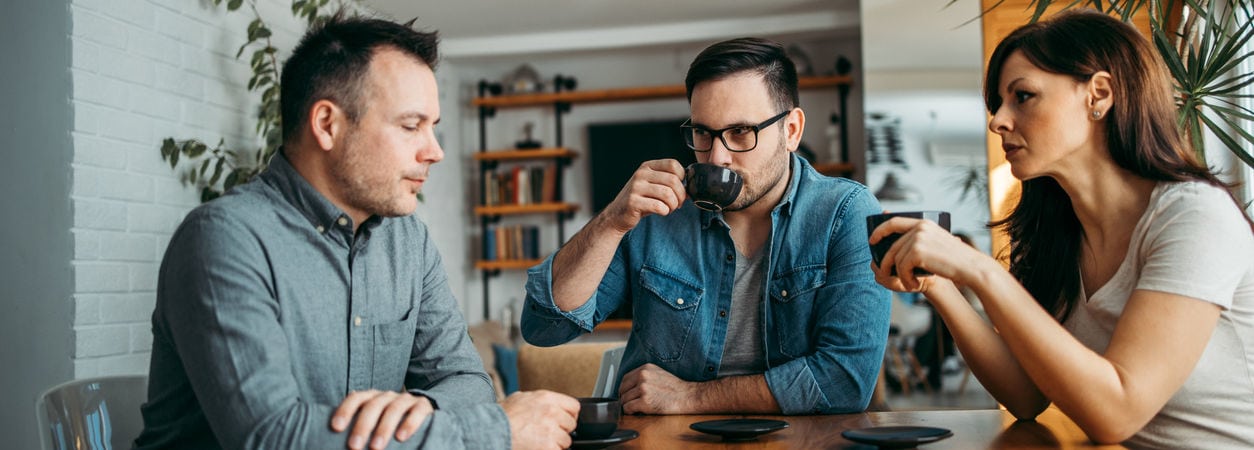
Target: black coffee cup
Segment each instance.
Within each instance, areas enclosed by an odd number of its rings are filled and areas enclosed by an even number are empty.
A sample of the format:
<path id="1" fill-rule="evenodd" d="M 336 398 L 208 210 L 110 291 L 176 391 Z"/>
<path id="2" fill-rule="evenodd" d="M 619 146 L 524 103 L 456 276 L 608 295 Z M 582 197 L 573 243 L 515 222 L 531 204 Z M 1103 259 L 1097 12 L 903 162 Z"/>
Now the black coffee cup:
<path id="1" fill-rule="evenodd" d="M 572 436 L 576 440 L 602 439 L 610 436 L 616 431 L 621 414 L 621 402 L 615 398 L 593 397 L 578 398 L 580 405 L 576 428 Z"/>
<path id="2" fill-rule="evenodd" d="M 705 163 L 693 163 L 688 166 L 685 171 L 684 183 L 687 194 L 698 208 L 713 211 L 721 211 L 732 204 L 738 197 L 743 185 L 743 178 L 736 172 L 729 168 L 717 165 Z"/>
<path id="3" fill-rule="evenodd" d="M 941 211 L 914 211 L 910 212 L 885 213 L 867 216 L 866 220 L 868 237 L 878 226 L 894 217 L 904 217 L 929 220 L 936 223 L 948 232 L 950 228 L 950 213 Z M 877 266 L 881 265 L 884 255 L 902 235 L 894 233 L 883 238 L 876 244 L 871 245 L 872 258 Z M 931 273 L 919 268 L 914 268 L 912 272 L 916 275 L 931 275 Z M 897 276 L 895 265 L 891 270 L 891 275 Z"/>

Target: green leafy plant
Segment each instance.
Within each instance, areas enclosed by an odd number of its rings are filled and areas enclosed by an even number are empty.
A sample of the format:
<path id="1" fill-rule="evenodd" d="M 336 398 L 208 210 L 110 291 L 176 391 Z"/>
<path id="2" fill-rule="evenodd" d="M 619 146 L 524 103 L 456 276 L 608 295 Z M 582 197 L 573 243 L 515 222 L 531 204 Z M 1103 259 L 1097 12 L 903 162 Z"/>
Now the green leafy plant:
<path id="1" fill-rule="evenodd" d="M 247 41 L 237 50 L 236 59 L 242 58 L 249 49 L 252 74 L 247 85 L 248 91 L 260 93 L 260 103 L 256 116 L 257 121 L 255 130 L 261 139 L 261 147 L 245 150 L 228 147 L 223 138 L 213 147 L 198 139 L 178 139 L 171 137 L 163 139 L 160 151 L 163 160 L 170 164 L 171 170 L 177 170 L 180 162 L 186 163 L 180 179 L 184 184 L 199 188 L 202 203 L 211 200 L 234 186 L 244 183 L 263 171 L 282 143 L 282 133 L 279 97 L 280 89 L 280 65 L 277 57 L 278 49 L 273 45 L 271 29 L 257 9 L 257 0 L 213 0 L 214 6 L 225 6 L 229 12 L 237 11 L 247 3 L 254 17 L 247 27 L 246 35 Z M 358 0 L 337 0 L 335 8 L 327 7 L 331 0 L 293 0 L 290 8 L 293 16 L 305 20 L 309 27 L 327 19 L 337 10 L 346 9 L 346 2 Z"/>
<path id="2" fill-rule="evenodd" d="M 1119 17 L 1126 22 L 1143 10 L 1148 13 L 1153 45 L 1164 60 L 1174 80 L 1176 92 L 1177 120 L 1201 160 L 1205 161 L 1204 135 L 1207 130 L 1246 165 L 1254 168 L 1254 157 L 1250 150 L 1254 145 L 1254 137 L 1245 126 L 1254 121 L 1254 111 L 1242 104 L 1254 98 L 1250 89 L 1254 81 L 1254 73 L 1237 73 L 1254 54 L 1245 51 L 1254 35 L 1254 1 L 1245 0 L 1067 0 L 1064 9 L 1077 6 L 1094 8 Z M 1028 7 L 1034 11 L 1030 22 L 1037 22 L 1053 4 L 1064 4 L 1054 0 L 1032 0 Z M 999 0 L 984 12 L 1001 5 L 1006 0 Z M 958 0 L 950 0 L 949 6 Z"/>

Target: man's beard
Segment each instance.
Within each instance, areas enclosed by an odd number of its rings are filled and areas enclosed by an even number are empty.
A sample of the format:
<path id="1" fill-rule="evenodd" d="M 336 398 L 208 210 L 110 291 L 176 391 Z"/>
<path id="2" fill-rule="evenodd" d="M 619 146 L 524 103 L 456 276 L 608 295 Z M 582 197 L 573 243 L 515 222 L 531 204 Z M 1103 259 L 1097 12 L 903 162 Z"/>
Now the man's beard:
<path id="1" fill-rule="evenodd" d="M 775 157 L 770 159 L 767 165 L 760 174 L 742 174 L 745 180 L 742 193 L 733 204 L 724 209 L 724 211 L 739 211 L 753 205 L 778 184 L 786 172 L 790 158 L 787 158 L 787 151 L 783 157 Z M 785 138 L 781 132 L 775 152 L 779 152 L 786 144 Z M 750 181 L 760 178 L 768 182 L 760 184 L 754 184 Z"/>
<path id="2" fill-rule="evenodd" d="M 341 196 L 346 203 L 352 207 L 370 214 L 386 217 L 395 217 L 409 215 L 414 211 L 390 196 L 395 187 L 392 180 L 386 180 L 388 171 L 377 167 L 370 167 L 373 163 L 362 148 L 356 132 L 350 131 L 345 138 L 342 157 L 334 160 L 331 170 L 331 175 L 340 190 Z"/>

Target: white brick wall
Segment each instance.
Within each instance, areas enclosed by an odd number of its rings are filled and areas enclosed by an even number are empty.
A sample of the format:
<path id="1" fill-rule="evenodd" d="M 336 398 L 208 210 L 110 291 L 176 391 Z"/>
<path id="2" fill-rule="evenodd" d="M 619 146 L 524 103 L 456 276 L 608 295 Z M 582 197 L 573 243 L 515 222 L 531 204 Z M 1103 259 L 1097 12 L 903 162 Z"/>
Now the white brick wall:
<path id="1" fill-rule="evenodd" d="M 181 186 L 175 173 L 161 160 L 158 148 L 163 137 L 199 138 L 213 144 L 223 137 L 232 145 L 251 148 L 258 145 L 253 132 L 256 96 L 244 90 L 250 73 L 247 63 L 233 59 L 252 15 L 246 8 L 230 13 L 203 0 L 73 0 L 70 7 L 72 100 L 74 112 L 72 181 L 74 257 L 74 369 L 76 378 L 123 373 L 146 373 L 152 341 L 150 326 L 158 269 L 168 238 L 187 211 L 198 204 L 198 193 Z M 291 48 L 305 24 L 291 18 L 288 0 L 260 0 L 259 9 L 276 32 L 276 46 Z"/>

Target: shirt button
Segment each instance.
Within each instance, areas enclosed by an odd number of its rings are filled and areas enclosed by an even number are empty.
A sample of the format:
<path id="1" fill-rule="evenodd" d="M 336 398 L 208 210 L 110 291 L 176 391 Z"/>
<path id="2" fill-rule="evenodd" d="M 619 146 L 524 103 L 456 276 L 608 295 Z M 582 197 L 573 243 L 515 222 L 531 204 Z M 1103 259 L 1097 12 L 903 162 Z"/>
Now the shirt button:
<path id="1" fill-rule="evenodd" d="M 337 223 L 341 226 L 346 226 L 348 222 L 346 218 L 344 217 L 340 217 L 337 221 Z"/>
<path id="2" fill-rule="evenodd" d="M 712 372 L 714 371 L 714 367 L 712 366 L 707 366 L 706 369 L 707 372 Z"/>
<path id="3" fill-rule="evenodd" d="M 360 316 L 356 316 L 354 319 L 354 325 L 357 326 L 361 326 L 362 322 L 362 317 Z"/>
<path id="4" fill-rule="evenodd" d="M 684 303 L 684 299 L 680 298 L 679 297 L 676 301 L 677 304 L 679 305 L 683 305 Z"/>
<path id="5" fill-rule="evenodd" d="M 781 296 L 783 297 L 787 297 L 788 295 L 788 294 L 787 290 L 782 290 L 781 292 Z"/>
<path id="6" fill-rule="evenodd" d="M 729 252 L 726 256 L 726 261 L 730 262 L 734 261 L 734 255 L 730 253 Z"/>
<path id="7" fill-rule="evenodd" d="M 721 310 L 719 313 L 719 316 L 722 317 L 726 317 L 727 315 L 726 311 L 725 310 Z"/>
<path id="8" fill-rule="evenodd" d="M 325 227 L 318 225 L 316 228 L 317 232 L 320 233 L 320 234 L 325 232 Z"/>

